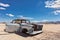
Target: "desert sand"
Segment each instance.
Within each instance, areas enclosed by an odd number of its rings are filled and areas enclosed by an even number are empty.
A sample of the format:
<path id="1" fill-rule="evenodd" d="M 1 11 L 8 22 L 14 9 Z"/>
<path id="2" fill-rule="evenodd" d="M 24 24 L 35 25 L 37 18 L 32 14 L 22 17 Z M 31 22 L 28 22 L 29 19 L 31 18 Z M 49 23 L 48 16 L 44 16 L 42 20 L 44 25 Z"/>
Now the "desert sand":
<path id="1" fill-rule="evenodd" d="M 10 33 L 4 32 L 4 30 L 6 26 L 5 24 L 0 24 L 0 40 L 60 40 L 60 24 L 43 24 L 43 33 L 38 34 L 33 36 L 30 36 L 26 34 L 22 33 L 18 34 L 14 33 Z"/>

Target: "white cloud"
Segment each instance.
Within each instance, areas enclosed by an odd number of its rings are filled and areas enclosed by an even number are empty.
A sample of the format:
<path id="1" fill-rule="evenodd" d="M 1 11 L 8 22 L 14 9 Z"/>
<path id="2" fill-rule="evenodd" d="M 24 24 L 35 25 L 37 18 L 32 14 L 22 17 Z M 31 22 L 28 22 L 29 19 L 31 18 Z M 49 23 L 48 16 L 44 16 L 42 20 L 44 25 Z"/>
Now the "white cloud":
<path id="1" fill-rule="evenodd" d="M 14 17 L 14 15 L 12 14 L 6 14 L 7 16 Z"/>
<path id="2" fill-rule="evenodd" d="M 53 0 L 51 1 L 46 1 L 45 4 L 46 4 L 45 7 L 50 8 L 60 8 L 60 0 L 54 0 L 56 1 Z"/>
<path id="3" fill-rule="evenodd" d="M 44 22 L 48 22 L 50 20 L 44 20 L 46 19 L 42 20 L 39 20 L 41 21 L 35 20 L 30 21 L 33 23 Z"/>
<path id="4" fill-rule="evenodd" d="M 8 4 L 0 3 L 0 7 L 1 5 L 0 10 L 6 10 L 5 6 L 6 7 L 7 7 L 11 6 Z"/>
<path id="5" fill-rule="evenodd" d="M 46 22 L 50 20 L 44 20 L 46 19 L 42 20 L 41 22 Z"/>
<path id="6" fill-rule="evenodd" d="M 9 7 L 11 5 L 8 4 L 0 3 L 0 6 L 5 7 Z"/>
<path id="7" fill-rule="evenodd" d="M 59 8 L 60 10 L 60 0 L 52 0 L 50 1 L 46 1 L 45 4 L 46 4 L 45 7 L 48 8 L 54 8 L 55 11 L 53 11 L 54 15 L 58 15 L 60 12 Z"/>
<path id="8" fill-rule="evenodd" d="M 24 19 L 34 19 L 30 17 L 25 17 L 21 15 L 20 14 L 19 18 Z"/>
<path id="9" fill-rule="evenodd" d="M 57 10 L 53 12 L 55 15 L 59 15 L 60 14 L 60 10 Z"/>
<path id="10" fill-rule="evenodd" d="M 36 23 L 41 21 L 34 20 L 30 22 Z"/>
<path id="11" fill-rule="evenodd" d="M 6 10 L 6 8 L 2 7 L 0 7 L 0 10 Z"/>

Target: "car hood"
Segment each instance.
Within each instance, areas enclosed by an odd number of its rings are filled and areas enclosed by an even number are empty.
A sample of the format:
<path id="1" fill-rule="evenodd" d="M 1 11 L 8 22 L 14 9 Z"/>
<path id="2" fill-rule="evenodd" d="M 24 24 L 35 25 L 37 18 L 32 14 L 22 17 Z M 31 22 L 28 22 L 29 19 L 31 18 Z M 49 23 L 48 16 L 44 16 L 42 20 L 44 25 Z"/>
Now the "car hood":
<path id="1" fill-rule="evenodd" d="M 26 23 L 21 23 L 21 25 L 26 26 L 33 26 L 33 25 Z"/>

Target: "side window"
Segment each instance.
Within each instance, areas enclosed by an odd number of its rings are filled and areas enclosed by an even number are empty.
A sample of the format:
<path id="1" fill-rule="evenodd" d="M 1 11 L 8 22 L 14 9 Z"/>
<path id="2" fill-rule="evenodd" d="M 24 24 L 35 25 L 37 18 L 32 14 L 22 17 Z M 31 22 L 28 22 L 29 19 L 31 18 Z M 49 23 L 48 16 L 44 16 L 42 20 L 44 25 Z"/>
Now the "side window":
<path id="1" fill-rule="evenodd" d="M 29 21 L 26 21 L 26 23 L 29 23 Z"/>
<path id="2" fill-rule="evenodd" d="M 22 21 L 22 23 L 25 23 L 25 21 Z"/>

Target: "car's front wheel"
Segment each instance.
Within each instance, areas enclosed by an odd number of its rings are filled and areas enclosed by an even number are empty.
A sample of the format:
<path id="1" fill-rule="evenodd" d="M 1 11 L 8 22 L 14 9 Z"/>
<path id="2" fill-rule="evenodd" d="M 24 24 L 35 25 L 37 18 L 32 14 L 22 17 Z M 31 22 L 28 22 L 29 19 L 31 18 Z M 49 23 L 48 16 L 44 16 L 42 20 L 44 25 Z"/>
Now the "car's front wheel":
<path id="1" fill-rule="evenodd" d="M 27 31 L 27 29 L 23 29 L 22 32 L 22 33 L 26 33 Z"/>
<path id="2" fill-rule="evenodd" d="M 6 29 L 3 30 L 6 32 Z"/>

